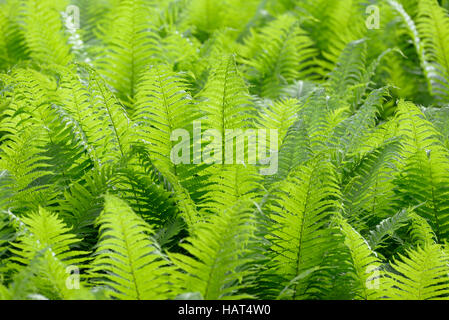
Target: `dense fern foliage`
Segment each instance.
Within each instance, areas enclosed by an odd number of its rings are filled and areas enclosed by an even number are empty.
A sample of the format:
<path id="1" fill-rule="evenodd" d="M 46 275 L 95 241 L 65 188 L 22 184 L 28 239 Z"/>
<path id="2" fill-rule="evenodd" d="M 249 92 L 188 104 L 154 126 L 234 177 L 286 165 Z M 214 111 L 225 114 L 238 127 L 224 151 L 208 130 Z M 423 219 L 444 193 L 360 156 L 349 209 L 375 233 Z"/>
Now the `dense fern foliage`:
<path id="1" fill-rule="evenodd" d="M 448 299 L 449 295 L 449 1 L 428 0 L 2 0 L 0 10 L 0 299 Z M 248 142 L 243 149 L 226 144 L 234 139 Z M 252 140 L 247 132 L 259 132 L 263 139 Z M 229 129 L 238 134 L 229 138 Z"/>

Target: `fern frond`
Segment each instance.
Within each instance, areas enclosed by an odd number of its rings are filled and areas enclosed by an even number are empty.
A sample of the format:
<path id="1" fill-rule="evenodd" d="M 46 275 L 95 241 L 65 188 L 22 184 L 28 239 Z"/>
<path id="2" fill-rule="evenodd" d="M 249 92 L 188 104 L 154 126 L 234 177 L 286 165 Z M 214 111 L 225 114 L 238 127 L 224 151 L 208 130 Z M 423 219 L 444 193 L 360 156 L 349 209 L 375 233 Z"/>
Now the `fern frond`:
<path id="1" fill-rule="evenodd" d="M 248 119 L 250 115 L 248 111 L 252 109 L 249 106 L 249 97 L 248 90 L 243 79 L 238 70 L 233 56 L 228 56 L 222 58 L 222 63 L 216 68 L 206 84 L 205 88 L 200 93 L 198 97 L 201 101 L 200 108 L 207 116 L 205 122 L 208 128 L 214 128 L 218 130 L 224 138 L 226 129 L 244 128 L 243 121 Z"/>
<path id="2" fill-rule="evenodd" d="M 310 146 L 310 142 L 308 132 L 305 123 L 303 119 L 299 119 L 289 128 L 285 136 L 279 151 L 279 159 L 278 161 L 279 165 L 278 172 L 274 178 L 275 181 L 284 179 L 297 167 L 308 160 L 309 160 L 313 153 Z"/>
<path id="3" fill-rule="evenodd" d="M 395 259 L 393 264 L 391 265 L 395 272 L 388 272 L 386 283 L 389 286 L 386 294 L 390 299 L 401 300 L 419 300 L 442 299 L 447 298 L 449 293 L 448 260 L 447 254 L 443 251 L 440 245 L 434 244 L 427 244 L 423 246 L 419 246 L 416 250 L 407 250 L 407 256 L 399 254 L 400 259 Z"/>
<path id="4" fill-rule="evenodd" d="M 0 214 L 0 257 L 4 262 L 8 253 L 8 251 L 7 253 L 9 247 L 8 242 L 12 241 L 16 238 L 17 232 L 13 226 L 13 224 L 9 215 L 4 212 Z M 3 265 L 3 263 L 0 263 L 0 269 Z"/>
<path id="5" fill-rule="evenodd" d="M 436 243 L 436 236 L 432 228 L 429 224 L 426 219 L 422 217 L 415 213 L 411 215 L 412 222 L 410 228 L 410 232 L 412 239 L 416 245 L 421 246 L 428 245 L 426 244 Z"/>
<path id="6" fill-rule="evenodd" d="M 40 204 L 51 203 L 66 186 L 70 181 L 79 179 L 92 164 L 85 154 L 82 138 L 72 132 L 71 127 L 66 125 L 53 80 L 53 78 L 29 69 L 18 69 L 13 71 L 10 84 L 12 99 L 5 111 L 4 116 L 0 124 L 7 140 L 3 145 L 3 168 L 8 169 L 16 182 L 15 196 L 21 198 L 22 193 L 28 194 L 29 199 L 24 199 L 25 203 L 41 200 Z"/>
<path id="7" fill-rule="evenodd" d="M 141 158 L 134 164 L 121 169 L 115 173 L 113 182 L 114 188 L 113 192 L 120 194 L 121 198 L 126 201 L 136 213 L 152 226 L 155 228 L 162 226 L 168 221 L 174 219 L 178 213 L 176 202 L 173 195 L 174 191 L 172 184 L 173 176 L 166 180 L 167 185 L 163 184 L 163 176 L 158 177 L 157 174 L 161 174 L 152 163 L 142 162 L 148 160 L 144 150 L 136 150 L 137 156 Z"/>
<path id="8" fill-rule="evenodd" d="M 261 96 L 269 98 L 277 98 L 283 86 L 290 84 L 293 80 L 306 79 L 311 79 L 319 77 L 321 71 L 317 66 L 317 50 L 313 47 L 313 43 L 305 31 L 300 28 L 298 22 L 294 17 L 287 15 L 283 15 L 272 21 L 269 25 L 262 29 L 258 35 L 256 47 L 253 57 L 248 57 L 246 62 L 252 69 L 248 70 L 248 74 L 257 87 Z"/>
<path id="9" fill-rule="evenodd" d="M 90 300 L 94 299 L 94 295 L 80 282 L 79 275 L 74 276 L 70 274 L 70 270 L 80 271 L 71 266 L 67 267 L 67 265 L 63 263 L 49 250 L 44 249 L 36 255 L 26 268 L 19 270 L 21 271 L 13 276 L 12 282 L 9 286 L 9 291 L 10 299 L 23 300 L 27 299 L 36 300 Z"/>
<path id="10" fill-rule="evenodd" d="M 11 3 L 4 3 L 0 5 L 0 30 L 2 30 L 2 34 L 0 37 L 0 70 L 7 70 L 19 61 L 28 59 L 28 49 L 26 46 L 24 36 L 20 28 L 18 21 L 19 10 L 16 6 L 16 2 Z"/>
<path id="11" fill-rule="evenodd" d="M 441 7 L 437 0 L 425 0 L 419 2 L 417 22 L 417 26 L 422 42 L 422 48 L 425 61 L 426 73 L 430 80 L 431 84 L 431 93 L 441 100 L 445 102 L 449 101 L 449 16 L 447 10 Z"/>
<path id="12" fill-rule="evenodd" d="M 86 121 L 91 123 L 86 125 L 92 129 L 95 127 L 100 128 L 100 130 L 93 131 L 91 137 L 101 162 L 102 163 L 126 161 L 127 156 L 131 148 L 132 143 L 136 137 L 132 129 L 132 123 L 125 109 L 109 89 L 104 80 L 98 73 L 91 68 L 86 68 L 89 73 L 90 95 L 90 99 L 91 109 L 95 110 L 95 117 L 89 118 L 87 114 L 83 116 Z"/>
<path id="13" fill-rule="evenodd" d="M 93 246 L 95 241 L 94 236 L 97 232 L 93 225 L 103 209 L 104 202 L 103 195 L 109 190 L 113 189 L 115 182 L 115 172 L 112 166 L 104 166 L 100 168 L 95 168 L 91 171 L 87 173 L 77 182 L 73 182 L 69 188 L 64 193 L 63 198 L 59 201 L 59 205 L 58 209 L 60 214 L 64 219 L 72 228 L 73 232 L 79 236 L 84 238 L 83 247 L 88 247 Z"/>
<path id="14" fill-rule="evenodd" d="M 278 130 L 278 139 L 279 137 L 278 146 L 281 147 L 289 129 L 297 120 L 297 115 L 300 108 L 298 100 L 294 99 L 281 99 L 281 100 L 274 102 L 268 106 L 263 109 L 259 111 L 259 116 L 258 123 L 260 126 L 260 128 L 269 129 L 274 129 Z"/>
<path id="15" fill-rule="evenodd" d="M 343 147 L 349 158 L 353 154 L 358 153 L 365 146 L 366 142 L 365 143 L 366 138 L 374 129 L 378 120 L 379 114 L 383 107 L 384 98 L 387 94 L 386 88 L 381 88 L 372 91 L 369 93 L 364 102 L 354 114 L 343 121 L 340 126 L 336 131 L 338 142 L 336 142 L 342 149 Z"/>
<path id="16" fill-rule="evenodd" d="M 328 83 L 327 83 L 329 90 L 337 95 L 344 97 L 346 101 L 353 93 L 354 86 L 359 85 L 363 77 L 365 71 L 367 48 L 366 40 L 362 39 L 349 43 L 344 49 L 336 62 L 336 66 L 330 74 Z"/>
<path id="17" fill-rule="evenodd" d="M 146 0 L 126 0 L 119 3 L 110 14 L 110 18 L 109 28 L 102 31 L 102 36 L 106 49 L 99 58 L 96 63 L 100 73 L 116 91 L 119 98 L 128 108 L 134 101 L 139 77 L 151 60 L 152 55 L 157 44 L 157 42 L 151 31 L 152 25 L 152 11 Z"/>
<path id="18" fill-rule="evenodd" d="M 54 213 L 48 211 L 40 207 L 38 212 L 34 212 L 20 219 L 26 229 L 26 233 L 18 238 L 19 242 L 13 244 L 11 252 L 15 254 L 11 261 L 24 265 L 28 265 L 33 258 L 40 252 L 49 249 L 51 254 L 68 265 L 76 265 L 85 262 L 86 258 L 81 257 L 86 254 L 86 252 L 70 250 L 75 246 L 81 242 L 81 239 L 76 238 L 73 234 L 69 233 L 71 229 L 67 227 L 65 223 Z"/>
<path id="19" fill-rule="evenodd" d="M 246 287 L 242 283 L 249 275 L 247 265 L 249 261 L 247 257 L 251 239 L 254 231 L 254 223 L 252 215 L 252 204 L 242 201 L 231 206 L 199 223 L 195 228 L 194 233 L 187 239 L 187 243 L 180 245 L 191 255 L 173 254 L 168 255 L 182 272 L 177 274 L 177 281 L 184 292 L 199 292 L 204 299 L 233 299 L 252 298 L 241 290 Z"/>
<path id="20" fill-rule="evenodd" d="M 81 29 L 80 31 L 82 40 L 88 45 L 93 45 L 93 46 L 101 40 L 99 36 L 101 33 L 101 25 L 107 24 L 107 20 L 110 19 L 111 11 L 115 5 L 117 5 L 118 1 L 102 0 L 93 1 L 85 0 L 76 0 L 72 3 L 79 8 L 82 13 L 79 18 L 80 18 L 80 25 Z"/>
<path id="21" fill-rule="evenodd" d="M 367 226 L 377 223 L 381 220 L 385 219 L 393 214 L 395 210 L 395 205 L 398 200 L 395 190 L 394 178 L 398 176 L 400 165 L 399 159 L 400 155 L 400 146 L 396 142 L 391 142 L 383 145 L 362 155 L 359 160 L 355 160 L 352 167 L 349 172 L 344 173 L 345 184 L 344 195 L 345 204 L 347 208 L 348 218 L 353 225 L 359 230 L 367 231 Z"/>
<path id="22" fill-rule="evenodd" d="M 382 293 L 381 289 L 383 285 L 381 277 L 380 262 L 366 240 L 346 221 L 340 217 L 338 223 L 345 238 L 345 244 L 350 253 L 350 264 L 352 268 L 351 274 L 356 284 L 354 287 L 354 296 L 358 299 L 370 300 L 382 297 Z"/>
<path id="23" fill-rule="evenodd" d="M 205 193 L 199 207 L 206 212 L 216 214 L 226 209 L 230 203 L 236 203 L 240 201 L 256 201 L 261 195 L 257 192 L 260 187 L 261 178 L 257 171 L 257 168 L 251 165 L 234 164 L 236 165 L 213 166 L 209 169 L 210 175 L 208 179 L 205 183 Z"/>
<path id="24" fill-rule="evenodd" d="M 48 141 L 48 130 L 44 127 L 49 113 L 50 88 L 51 84 L 48 78 L 37 72 L 30 70 L 17 69 L 12 73 L 12 77 L 7 79 L 11 97 L 0 124 L 4 142 L 1 147 L 2 156 L 0 168 L 7 170 L 11 178 L 9 187 L 11 191 L 9 205 L 18 210 L 25 208 L 30 209 L 36 209 L 41 204 L 51 204 L 54 198 L 52 191 L 55 188 L 48 184 L 48 180 L 51 174 L 51 165 L 47 163 L 50 159 L 48 155 L 44 155 Z"/>
<path id="25" fill-rule="evenodd" d="M 270 217 L 272 224 L 267 239 L 272 243 L 270 255 L 273 261 L 272 273 L 281 276 L 284 280 L 284 286 L 304 272 L 315 267 L 320 267 L 324 261 L 326 255 L 332 247 L 332 230 L 329 226 L 330 219 L 339 207 L 337 200 L 341 195 L 337 184 L 335 170 L 330 163 L 321 159 L 316 159 L 297 168 L 285 181 L 281 182 L 276 193 L 277 198 L 269 208 L 271 212 Z M 309 276 L 296 282 L 289 292 L 289 299 L 299 299 L 313 296 L 319 288 L 309 288 Z"/>
<path id="26" fill-rule="evenodd" d="M 41 294 L 50 299 L 79 299 L 83 296 L 87 299 L 92 298 L 84 287 L 81 277 L 77 276 L 78 284 L 72 283 L 78 287 L 79 291 L 74 287 L 67 285 L 71 274 L 67 272 L 68 268 L 75 268 L 78 273 L 86 267 L 87 257 L 88 252 L 81 251 L 74 249 L 82 241 L 73 235 L 63 221 L 59 219 L 57 215 L 42 208 L 38 210 L 20 219 L 21 231 L 20 235 L 12 245 L 10 250 L 13 255 L 10 259 L 9 268 L 18 272 L 13 278 L 12 288 L 16 287 L 13 291 L 19 290 L 13 294 L 20 294 L 24 290 L 34 294 Z M 32 287 L 27 289 L 29 282 L 31 282 Z M 19 288 L 25 284 L 25 289 Z M 23 275 L 27 279 L 20 279 Z M 17 281 L 24 282 L 20 285 Z"/>
<path id="27" fill-rule="evenodd" d="M 26 0 L 21 2 L 21 15 L 20 20 L 23 24 L 23 33 L 25 38 L 26 44 L 29 49 L 29 54 L 32 59 L 39 63 L 44 63 L 66 65 L 73 59 L 70 46 L 68 44 L 68 40 L 63 31 L 62 20 L 59 11 L 67 6 L 67 2 L 63 0 L 61 1 L 37 0 Z"/>
<path id="28" fill-rule="evenodd" d="M 133 117 L 134 121 L 138 124 L 141 132 L 141 139 L 147 142 L 150 155 L 154 160 L 156 166 L 162 171 L 176 175 L 176 166 L 171 159 L 171 152 L 176 142 L 171 139 L 176 130 L 191 130 L 193 122 L 196 118 L 196 109 L 188 92 L 186 83 L 182 76 L 175 73 L 165 66 L 153 66 L 144 74 L 139 82 L 136 97 L 135 111 Z M 191 143 L 187 144 L 190 150 Z M 188 156 L 189 162 L 192 158 Z"/>
<path id="29" fill-rule="evenodd" d="M 43 149 L 42 142 L 36 135 L 37 130 L 30 130 L 22 133 L 21 136 L 16 136 L 11 140 L 3 144 L 1 149 L 2 155 L 0 166 L 3 170 L 7 170 L 12 179 L 9 185 L 11 192 L 8 201 L 8 206 L 18 210 L 29 209 L 35 209 L 41 204 L 51 204 L 54 200 L 53 188 L 45 183 L 40 184 L 36 182 L 50 174 L 47 170 L 48 166 L 45 163 L 49 158 L 42 156 Z"/>
<path id="30" fill-rule="evenodd" d="M 399 134 L 403 134 L 403 152 L 406 158 L 404 162 L 404 168 L 402 173 L 397 182 L 403 202 L 406 206 L 413 205 L 423 205 L 416 209 L 416 213 L 427 219 L 434 230 L 438 238 L 445 238 L 448 234 L 448 203 L 447 199 L 448 192 L 447 185 L 449 181 L 448 171 L 449 166 L 447 149 L 442 146 L 439 138 L 439 134 L 435 129 L 432 124 L 425 119 L 421 111 L 411 103 L 400 101 L 398 108 Z"/>
<path id="31" fill-rule="evenodd" d="M 320 36 L 325 40 L 322 54 L 327 61 L 323 67 L 328 70 L 332 70 L 343 51 L 348 44 L 354 41 L 364 38 L 367 32 L 363 11 L 364 11 L 364 5 L 362 0 L 352 0 L 348 1 L 341 1 L 335 2 L 331 5 L 326 1 L 318 1 L 316 5 L 320 4 L 322 12 L 319 12 L 320 17 L 324 13 L 328 14 L 323 18 L 322 22 L 327 27 Z"/>
<path id="32" fill-rule="evenodd" d="M 412 212 L 410 209 L 403 209 L 392 216 L 385 219 L 380 222 L 375 228 L 376 229 L 371 230 L 366 240 L 370 247 L 374 250 L 378 248 L 382 247 L 383 243 L 386 239 L 394 234 L 394 232 L 402 227 L 410 220 L 411 220 Z"/>
<path id="33" fill-rule="evenodd" d="M 105 208 L 99 218 L 100 230 L 100 238 L 96 252 L 96 258 L 93 263 L 91 272 L 98 282 L 111 288 L 110 296 L 117 299 L 145 300 L 154 299 L 165 299 L 173 295 L 167 278 L 171 270 L 167 262 L 159 252 L 157 244 L 151 237 L 153 231 L 140 217 L 135 214 L 125 202 L 111 195 L 105 195 Z"/>
<path id="34" fill-rule="evenodd" d="M 216 31 L 227 27 L 232 30 L 234 34 L 238 35 L 240 31 L 244 29 L 246 25 L 254 15 L 258 6 L 258 0 L 225 0 L 218 3 L 212 0 L 192 0 L 186 10 L 187 16 L 185 22 L 192 28 L 194 33 L 199 40 L 204 41 L 212 34 Z"/>

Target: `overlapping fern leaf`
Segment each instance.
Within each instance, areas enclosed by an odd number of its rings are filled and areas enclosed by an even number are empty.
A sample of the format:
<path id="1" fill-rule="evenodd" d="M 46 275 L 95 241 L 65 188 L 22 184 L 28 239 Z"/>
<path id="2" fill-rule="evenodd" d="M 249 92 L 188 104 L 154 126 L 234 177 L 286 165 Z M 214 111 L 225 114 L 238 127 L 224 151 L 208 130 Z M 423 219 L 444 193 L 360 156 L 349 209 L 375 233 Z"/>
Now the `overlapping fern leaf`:
<path id="1" fill-rule="evenodd" d="M 359 299 L 378 299 L 382 297 L 383 278 L 381 276 L 382 272 L 380 262 L 365 239 L 349 224 L 344 219 L 339 218 L 338 224 L 344 237 L 344 243 L 348 250 L 350 255 L 348 263 L 351 267 L 350 270 L 350 274 L 354 282 L 353 288 L 354 292 L 354 298 Z"/>
<path id="2" fill-rule="evenodd" d="M 289 286 L 289 290 L 283 293 L 283 298 L 297 299 L 311 297 L 320 290 L 319 286 L 315 288 L 307 281 L 313 273 L 304 278 L 299 276 L 323 265 L 326 254 L 332 249 L 333 229 L 329 227 L 331 219 L 338 209 L 338 199 L 341 195 L 337 185 L 335 169 L 328 162 L 316 159 L 307 164 L 299 167 L 292 172 L 289 178 L 280 184 L 279 190 L 276 194 L 277 198 L 269 208 L 272 213 L 270 217 L 273 221 L 270 233 L 267 238 L 272 244 L 270 249 L 273 262 L 272 273 L 280 275 L 283 280 L 282 285 Z M 314 190 L 322 190 L 318 193 Z M 317 246 L 321 250 L 316 250 Z"/>
<path id="3" fill-rule="evenodd" d="M 37 62 L 55 64 L 65 65 L 72 60 L 71 49 L 68 43 L 67 38 L 62 29 L 62 20 L 59 14 L 69 3 L 63 0 L 51 1 L 25 0 L 27 1 L 14 1 L 21 7 L 19 20 L 23 28 L 22 32 L 27 46 L 29 50 L 30 57 Z"/>
<path id="4" fill-rule="evenodd" d="M 172 138 L 177 138 L 175 130 L 190 130 L 192 133 L 192 122 L 195 120 L 197 112 L 191 97 L 188 92 L 186 82 L 181 75 L 175 73 L 166 66 L 154 66 L 144 73 L 138 87 L 136 98 L 135 110 L 133 118 L 138 124 L 141 129 L 141 138 L 148 144 L 149 152 L 159 169 L 167 174 L 178 175 L 177 166 L 172 160 L 178 154 L 172 156 L 171 152 L 178 141 Z M 187 157 L 187 163 L 191 163 L 190 151 Z M 187 147 L 190 149 L 191 145 L 189 138 Z"/>
<path id="5" fill-rule="evenodd" d="M 262 97 L 274 98 L 278 96 L 282 86 L 291 83 L 294 79 L 316 78 L 320 76 L 321 71 L 317 64 L 317 50 L 313 48 L 313 43 L 305 31 L 300 28 L 297 20 L 293 17 L 287 15 L 280 17 L 272 22 L 249 40 L 255 43 L 247 63 L 251 67 L 248 72 L 255 83 Z"/>
<path id="6" fill-rule="evenodd" d="M 100 239 L 91 271 L 93 276 L 100 283 L 110 287 L 109 295 L 117 299 L 163 299 L 172 296 L 168 284 L 168 275 L 172 272 L 168 262 L 159 251 L 157 243 L 151 237 L 154 231 L 138 216 L 133 211 L 125 202 L 111 195 L 107 195 L 105 201 L 105 208 L 98 220 L 100 227 Z"/>
<path id="7" fill-rule="evenodd" d="M 448 293 L 448 274 L 447 253 L 439 244 L 427 244 L 414 250 L 409 250 L 406 256 L 400 255 L 400 261 L 398 258 L 392 265 L 394 271 L 387 274 L 388 289 L 386 294 L 390 299 L 403 300 L 414 300 L 447 299 Z"/>
<path id="8" fill-rule="evenodd" d="M 19 12 L 16 1 L 13 3 L 5 3 L 1 4 L 0 17 L 0 28 L 2 31 L 2 35 L 0 39 L 0 67 L 2 70 L 6 70 L 21 60 L 25 60 L 28 59 L 28 49 L 26 45 L 23 33 L 20 30 L 18 18 Z"/>
<path id="9" fill-rule="evenodd" d="M 419 1 L 417 22 L 417 26 L 422 43 L 422 49 L 427 68 L 426 73 L 431 82 L 431 92 L 439 98 L 447 102 L 449 99 L 449 50 L 448 46 L 449 40 L 449 18 L 448 11 L 440 6 L 438 2 L 433 0 Z"/>
<path id="10" fill-rule="evenodd" d="M 404 141 L 404 152 L 407 156 L 403 171 L 397 181 L 399 189 L 402 194 L 402 202 L 415 205 L 421 205 L 416 212 L 427 219 L 438 236 L 443 238 L 447 237 L 447 167 L 447 150 L 442 146 L 438 137 L 438 133 L 430 122 L 424 119 L 422 113 L 412 103 L 400 102 L 398 112 L 399 130 L 405 136 Z M 413 189 L 409 188 L 413 185 Z"/>
<path id="11" fill-rule="evenodd" d="M 449 211 L 449 64 L 449 1 L 423 0 L 59 0 L 0 0 L 0 299 L 111 299 L 115 300 L 178 299 L 447 299 L 449 295 L 448 267 Z"/>
<path id="12" fill-rule="evenodd" d="M 30 293 L 39 294 L 48 299 L 78 299 L 83 297 L 88 299 L 94 297 L 85 289 L 80 290 L 82 285 L 78 283 L 77 288 L 67 286 L 70 274 L 67 270 L 74 267 L 78 274 L 80 269 L 86 268 L 87 252 L 74 249 L 81 240 L 70 233 L 70 229 L 55 214 L 39 207 L 38 211 L 20 219 L 20 235 L 10 249 L 12 255 L 10 259 L 10 267 L 18 273 L 12 277 L 11 292 L 15 295 L 26 293 L 30 287 L 34 288 Z M 15 287 L 20 285 L 20 289 Z"/>
<path id="13" fill-rule="evenodd" d="M 98 61 L 98 67 L 100 71 L 105 77 L 110 85 L 116 90 L 119 98 L 127 105 L 134 102 L 138 81 L 138 79 L 145 68 L 150 62 L 155 40 L 147 31 L 152 27 L 152 13 L 151 8 L 146 1 L 139 0 L 124 1 L 114 7 L 109 17 L 109 29 L 102 30 L 104 34 L 102 37 L 107 49 L 103 54 L 105 56 Z"/>
<path id="14" fill-rule="evenodd" d="M 183 292 L 198 292 L 205 299 L 232 299 L 251 298 L 243 291 L 245 287 L 244 281 L 249 275 L 249 252 L 254 231 L 254 225 L 251 202 L 240 201 L 212 216 L 195 227 L 194 233 L 182 246 L 190 255 L 173 254 L 169 255 L 173 262 L 182 272 L 177 274 L 177 282 Z"/>

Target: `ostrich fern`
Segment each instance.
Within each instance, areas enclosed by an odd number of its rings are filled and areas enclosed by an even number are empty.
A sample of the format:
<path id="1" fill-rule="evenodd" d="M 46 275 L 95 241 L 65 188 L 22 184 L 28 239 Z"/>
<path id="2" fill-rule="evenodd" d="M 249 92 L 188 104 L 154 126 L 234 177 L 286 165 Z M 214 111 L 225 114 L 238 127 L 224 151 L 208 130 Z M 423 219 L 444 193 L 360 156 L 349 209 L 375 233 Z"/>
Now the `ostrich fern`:
<path id="1" fill-rule="evenodd" d="M 449 64 L 449 1 L 425 0 L 122 0 L 8 0 L 0 2 L 0 299 L 156 299 L 363 299 L 449 299 L 448 241 L 449 237 Z M 252 161 L 264 153 L 277 160 L 277 171 L 263 175 L 264 164 Z M 248 131 L 275 141 L 275 146 L 250 138 Z M 70 5 L 77 5 L 82 16 L 70 17 Z M 80 30 L 69 25 L 71 19 L 80 20 Z M 234 145 L 234 140 L 245 142 L 243 150 Z M 369 21 L 379 17 L 379 29 Z"/>

